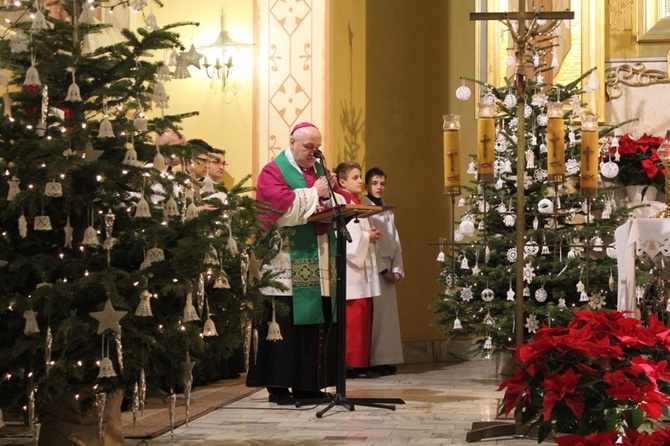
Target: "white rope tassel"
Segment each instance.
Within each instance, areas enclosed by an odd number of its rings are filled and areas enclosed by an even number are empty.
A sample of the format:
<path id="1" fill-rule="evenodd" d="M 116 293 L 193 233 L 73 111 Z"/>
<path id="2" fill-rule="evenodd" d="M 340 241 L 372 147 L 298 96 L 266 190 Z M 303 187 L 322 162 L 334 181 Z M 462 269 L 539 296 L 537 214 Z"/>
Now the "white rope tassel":
<path id="1" fill-rule="evenodd" d="M 283 340 L 281 333 L 279 324 L 276 322 L 275 299 L 273 296 L 272 305 L 272 320 L 268 324 L 268 332 L 266 340 L 271 341 L 276 341 Z"/>

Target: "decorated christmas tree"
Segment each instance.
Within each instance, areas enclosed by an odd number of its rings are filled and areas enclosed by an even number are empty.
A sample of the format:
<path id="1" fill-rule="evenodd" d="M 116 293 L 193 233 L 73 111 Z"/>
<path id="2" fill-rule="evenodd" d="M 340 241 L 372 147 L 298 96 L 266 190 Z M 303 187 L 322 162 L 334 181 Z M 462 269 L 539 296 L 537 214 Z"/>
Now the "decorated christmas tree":
<path id="1" fill-rule="evenodd" d="M 184 144 L 157 146 L 156 137 L 167 131 L 179 131 L 179 122 L 190 115 L 167 115 L 166 82 L 175 85 L 199 56 L 181 46 L 176 29 L 193 25 L 182 23 L 159 27 L 144 1 L 103 1 L 65 0 L 56 2 L 8 1 L 0 11 L 7 19 L 0 43 L 0 81 L 5 112 L 0 121 L 0 202 L 0 406 L 7 416 L 23 416 L 32 424 L 61 398 L 77 398 L 82 406 L 104 405 L 106 395 L 124 393 L 132 402 L 133 413 L 141 409 L 147 396 L 161 394 L 174 400 L 175 391 L 187 394 L 195 381 L 211 379 L 214 369 L 244 343 L 243 326 L 260 307 L 260 288 L 270 279 L 259 277 L 263 258 L 268 258 L 274 231 L 262 231 L 256 215 L 260 205 L 251 198 L 243 181 L 228 191 L 221 185 L 197 181 L 186 172 L 186 165 L 202 153 L 200 146 Z M 111 28 L 96 19 L 102 8 L 132 8 L 144 15 L 146 26 L 135 31 L 123 30 L 114 41 L 99 47 L 101 37 L 111 34 Z M 173 52 L 170 61 L 155 60 L 153 52 Z"/>
<path id="2" fill-rule="evenodd" d="M 462 213 L 462 218 L 455 221 L 453 235 L 440 240 L 438 260 L 442 270 L 437 280 L 446 286 L 433 307 L 446 338 L 477 339 L 475 351 L 485 354 L 506 351 L 517 343 L 515 334 L 521 322 L 525 340 L 542 326 L 563 323 L 572 318 L 572 310 L 579 308 L 616 308 L 616 253 L 614 247 L 614 231 L 629 211 L 617 206 L 612 183 L 602 183 L 618 175 L 610 152 L 615 129 L 624 124 L 599 126 L 581 97 L 584 93 L 598 88 L 598 80 L 590 70 L 566 85 L 543 81 L 554 64 L 552 29 L 555 24 L 549 23 L 528 31 L 534 49 L 525 55 L 526 78 L 522 87 L 513 79 L 506 79 L 505 85 L 498 86 L 472 79 L 483 87 L 478 120 L 478 155 L 473 155 L 467 173 L 472 175 L 471 185 L 455 188 L 446 180 L 446 190 Z M 523 184 L 517 182 L 517 163 L 520 152 L 523 156 Z M 523 322 L 517 316 L 518 292 L 523 298 Z M 521 227 L 523 257 L 518 254 L 519 214 L 522 218 Z M 523 289 L 517 287 L 517 267 L 521 260 Z M 460 99 L 470 98 L 466 84 L 456 92 Z M 518 187 L 523 189 L 523 210 L 518 212 Z M 449 127 L 445 123 L 445 156 L 455 156 L 447 151 Z M 525 146 L 521 152 L 518 146 L 521 140 Z"/>

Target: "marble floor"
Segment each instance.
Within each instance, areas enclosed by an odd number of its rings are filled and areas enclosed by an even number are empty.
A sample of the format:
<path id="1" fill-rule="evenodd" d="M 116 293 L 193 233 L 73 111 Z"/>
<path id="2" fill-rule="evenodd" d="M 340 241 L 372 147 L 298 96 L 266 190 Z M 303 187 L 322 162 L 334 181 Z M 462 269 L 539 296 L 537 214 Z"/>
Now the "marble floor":
<path id="1" fill-rule="evenodd" d="M 240 446 L 327 445 L 397 445 L 404 444 L 427 445 L 504 445 L 513 446 L 536 445 L 538 441 L 511 436 L 489 438 L 473 443 L 466 443 L 466 435 L 477 422 L 495 420 L 501 392 L 495 391 L 503 377 L 496 372 L 496 362 L 489 360 L 474 360 L 458 363 L 438 363 L 401 366 L 396 375 L 364 380 L 358 379 L 346 380 L 346 398 L 398 398 L 404 400 L 405 404 L 399 404 L 392 410 L 356 405 L 353 412 L 338 404 L 318 418 L 317 413 L 325 409 L 327 405 L 299 407 L 270 404 L 264 389 L 223 408 L 208 414 L 157 438 L 146 440 L 127 439 L 126 446 L 174 445 Z M 0 438 L 0 446 L 33 444 L 28 438 Z"/>
<path id="2" fill-rule="evenodd" d="M 228 406 L 204 416 L 160 437 L 148 441 L 127 440 L 126 444 L 132 446 L 155 445 L 245 445 L 380 445 L 399 444 L 436 445 L 463 445 L 470 444 L 519 446 L 537 444 L 537 440 L 508 437 L 487 438 L 477 443 L 466 443 L 466 434 L 475 422 L 493 420 L 496 416 L 498 403 L 503 394 L 496 391 L 502 377 L 496 373 L 496 363 L 488 360 L 475 360 L 466 362 L 411 365 L 402 365 L 396 375 L 364 380 L 346 380 L 346 397 L 351 398 L 401 398 L 406 404 L 396 406 L 395 411 L 358 405 L 351 411 L 338 404 L 317 419 L 316 414 L 327 406 L 309 407 L 279 406 L 268 403 L 267 393 L 263 390 Z"/>

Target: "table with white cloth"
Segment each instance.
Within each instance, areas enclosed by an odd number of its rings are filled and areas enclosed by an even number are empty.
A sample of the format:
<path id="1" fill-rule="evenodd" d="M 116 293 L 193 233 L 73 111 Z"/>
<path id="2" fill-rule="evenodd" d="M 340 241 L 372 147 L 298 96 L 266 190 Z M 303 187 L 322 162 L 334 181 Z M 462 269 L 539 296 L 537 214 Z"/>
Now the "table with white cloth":
<path id="1" fill-rule="evenodd" d="M 621 311 L 627 310 L 636 311 L 635 285 L 636 271 L 635 265 L 638 257 L 646 257 L 653 258 L 657 256 L 670 256 L 670 219 L 660 218 L 631 218 L 616 229 L 615 236 L 618 276 L 618 292 L 617 309 Z"/>

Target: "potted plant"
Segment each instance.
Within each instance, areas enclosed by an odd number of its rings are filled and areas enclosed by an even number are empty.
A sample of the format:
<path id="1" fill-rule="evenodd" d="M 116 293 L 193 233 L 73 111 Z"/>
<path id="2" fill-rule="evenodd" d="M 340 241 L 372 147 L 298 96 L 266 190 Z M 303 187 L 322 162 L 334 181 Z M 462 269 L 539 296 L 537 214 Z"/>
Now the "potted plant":
<path id="1" fill-rule="evenodd" d="M 515 375 L 501 383 L 499 390 L 506 389 L 501 411 L 508 415 L 512 411 L 530 429 L 536 428 L 539 443 L 552 434 L 575 434 L 583 436 L 611 431 L 626 437 L 628 431 L 651 431 L 658 422 L 666 406 L 670 405 L 670 374 L 666 359 L 670 350 L 670 330 L 652 315 L 648 327 L 643 326 L 640 320 L 627 317 L 623 312 L 602 310 L 597 312 L 584 310 L 574 312 L 575 317 L 567 326 L 543 327 L 536 333 L 531 341 L 515 349 L 515 360 L 519 367 Z"/>

